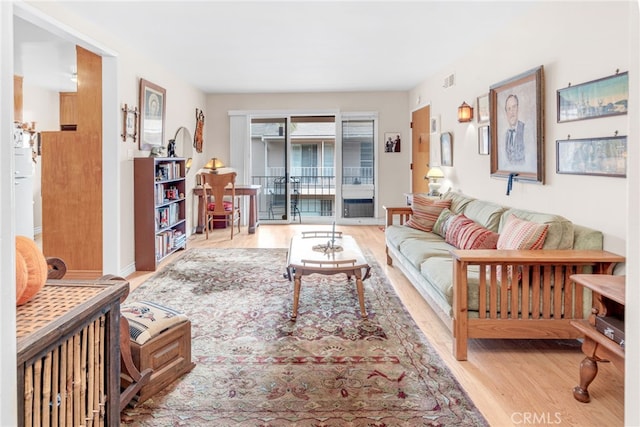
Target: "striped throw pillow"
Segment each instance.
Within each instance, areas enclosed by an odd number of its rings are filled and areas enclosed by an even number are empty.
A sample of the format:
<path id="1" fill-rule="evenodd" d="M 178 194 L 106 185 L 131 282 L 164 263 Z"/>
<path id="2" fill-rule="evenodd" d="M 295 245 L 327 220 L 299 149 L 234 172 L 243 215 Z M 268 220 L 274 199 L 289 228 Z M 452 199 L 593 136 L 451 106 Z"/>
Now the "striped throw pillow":
<path id="1" fill-rule="evenodd" d="M 537 250 L 542 249 L 548 230 L 549 225 L 526 221 L 512 214 L 508 217 L 497 243 L 497 249 L 524 250 Z M 512 266 L 508 266 L 506 279 L 508 283 L 507 288 L 511 289 L 512 283 L 520 281 L 522 275 L 521 266 L 514 277 Z M 502 276 L 502 270 L 501 266 L 497 266 L 497 276 L 499 280 Z"/>
<path id="2" fill-rule="evenodd" d="M 445 241 L 456 248 L 460 248 L 458 241 L 462 231 L 464 228 L 469 226 L 475 222 L 470 219 L 463 214 L 459 214 L 452 217 L 447 228 L 446 232 Z"/>
<path id="3" fill-rule="evenodd" d="M 458 234 L 457 243 L 458 248 L 463 249 L 496 249 L 499 236 L 500 235 L 474 222 L 473 223 L 463 226 Z"/>
<path id="4" fill-rule="evenodd" d="M 417 194 L 413 196 L 412 209 L 412 215 L 408 222 L 407 220 L 406 226 L 427 232 L 431 232 L 435 223 L 443 209 L 449 208 L 451 204 L 450 200 L 431 199 L 423 195 Z"/>
<path id="5" fill-rule="evenodd" d="M 433 227 L 433 232 L 439 235 L 443 238 L 446 238 L 446 231 L 450 222 L 451 218 L 455 215 L 449 208 L 444 208 L 440 214 Z"/>
<path id="6" fill-rule="evenodd" d="M 508 218 L 504 226 L 497 243 L 497 249 L 518 249 L 522 250 L 537 249 L 542 249 L 547 233 L 549 225 L 524 220 L 512 214 Z"/>

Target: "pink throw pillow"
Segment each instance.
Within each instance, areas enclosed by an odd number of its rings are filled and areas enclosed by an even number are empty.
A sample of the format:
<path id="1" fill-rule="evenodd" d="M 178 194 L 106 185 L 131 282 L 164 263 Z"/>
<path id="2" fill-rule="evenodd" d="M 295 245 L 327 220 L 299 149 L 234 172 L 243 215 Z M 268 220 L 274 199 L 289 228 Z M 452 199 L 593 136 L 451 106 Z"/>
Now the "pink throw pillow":
<path id="1" fill-rule="evenodd" d="M 431 199 L 423 195 L 417 194 L 413 196 L 412 209 L 412 215 L 408 222 L 407 220 L 406 226 L 427 232 L 431 232 L 435 223 L 443 209 L 449 208 L 451 204 L 451 200 L 437 200 Z"/>

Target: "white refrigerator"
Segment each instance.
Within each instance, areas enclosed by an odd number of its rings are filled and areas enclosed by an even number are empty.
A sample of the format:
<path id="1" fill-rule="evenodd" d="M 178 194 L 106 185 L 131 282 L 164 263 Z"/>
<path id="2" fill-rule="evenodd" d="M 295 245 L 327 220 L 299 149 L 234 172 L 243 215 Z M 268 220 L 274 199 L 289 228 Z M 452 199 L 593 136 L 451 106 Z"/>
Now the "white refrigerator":
<path id="1" fill-rule="evenodd" d="M 15 153 L 15 174 L 14 178 L 15 188 L 15 213 L 16 235 L 22 235 L 34 239 L 34 216 L 33 212 L 34 208 L 33 191 L 34 167 L 32 159 L 32 149 L 29 147 L 14 147 Z"/>

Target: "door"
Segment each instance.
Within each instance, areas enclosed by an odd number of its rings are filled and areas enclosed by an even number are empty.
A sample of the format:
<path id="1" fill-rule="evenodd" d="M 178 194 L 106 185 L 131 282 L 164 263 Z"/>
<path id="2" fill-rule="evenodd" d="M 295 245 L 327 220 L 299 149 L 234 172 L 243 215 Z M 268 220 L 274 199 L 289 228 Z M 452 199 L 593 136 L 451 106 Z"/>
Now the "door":
<path id="1" fill-rule="evenodd" d="M 251 182 L 262 186 L 259 202 L 258 214 L 260 221 L 275 223 L 301 222 L 316 222 L 322 217 L 335 217 L 335 116 L 287 116 L 285 117 L 265 118 L 255 117 L 251 118 L 251 148 L 250 152 Z"/>
<path id="2" fill-rule="evenodd" d="M 346 119 L 342 121 L 342 186 L 341 190 L 342 198 L 342 213 L 344 218 L 373 218 L 375 214 L 375 205 L 374 200 L 375 188 L 374 163 L 375 143 L 374 139 L 375 131 L 375 120 L 367 118 L 361 119 Z"/>
<path id="3" fill-rule="evenodd" d="M 412 184 L 411 191 L 414 193 L 424 193 L 428 192 L 428 181 L 424 178 L 430 165 L 430 107 L 427 106 L 412 112 Z"/>
<path id="4" fill-rule="evenodd" d="M 288 222 L 289 212 L 287 201 L 289 197 L 289 187 L 287 183 L 289 176 L 289 150 L 287 142 L 288 136 L 288 117 L 274 117 L 272 118 L 251 118 L 251 171 L 252 183 L 261 185 L 261 196 L 259 200 L 258 217 L 260 221 L 275 222 Z"/>

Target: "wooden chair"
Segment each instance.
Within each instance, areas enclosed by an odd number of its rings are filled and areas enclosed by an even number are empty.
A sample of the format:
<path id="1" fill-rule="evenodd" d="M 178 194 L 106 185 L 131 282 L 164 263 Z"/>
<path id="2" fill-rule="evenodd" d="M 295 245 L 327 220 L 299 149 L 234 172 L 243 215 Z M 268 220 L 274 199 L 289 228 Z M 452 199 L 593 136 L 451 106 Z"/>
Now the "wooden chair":
<path id="1" fill-rule="evenodd" d="M 201 174 L 203 186 L 203 191 L 205 202 L 203 205 L 203 213 L 206 237 L 208 240 L 210 227 L 216 222 L 223 222 L 231 227 L 231 239 L 233 239 L 234 231 L 234 224 L 237 224 L 239 234 L 240 232 L 240 214 L 239 201 L 235 193 L 235 186 L 236 172 L 230 172 L 226 173 L 205 173 Z"/>

